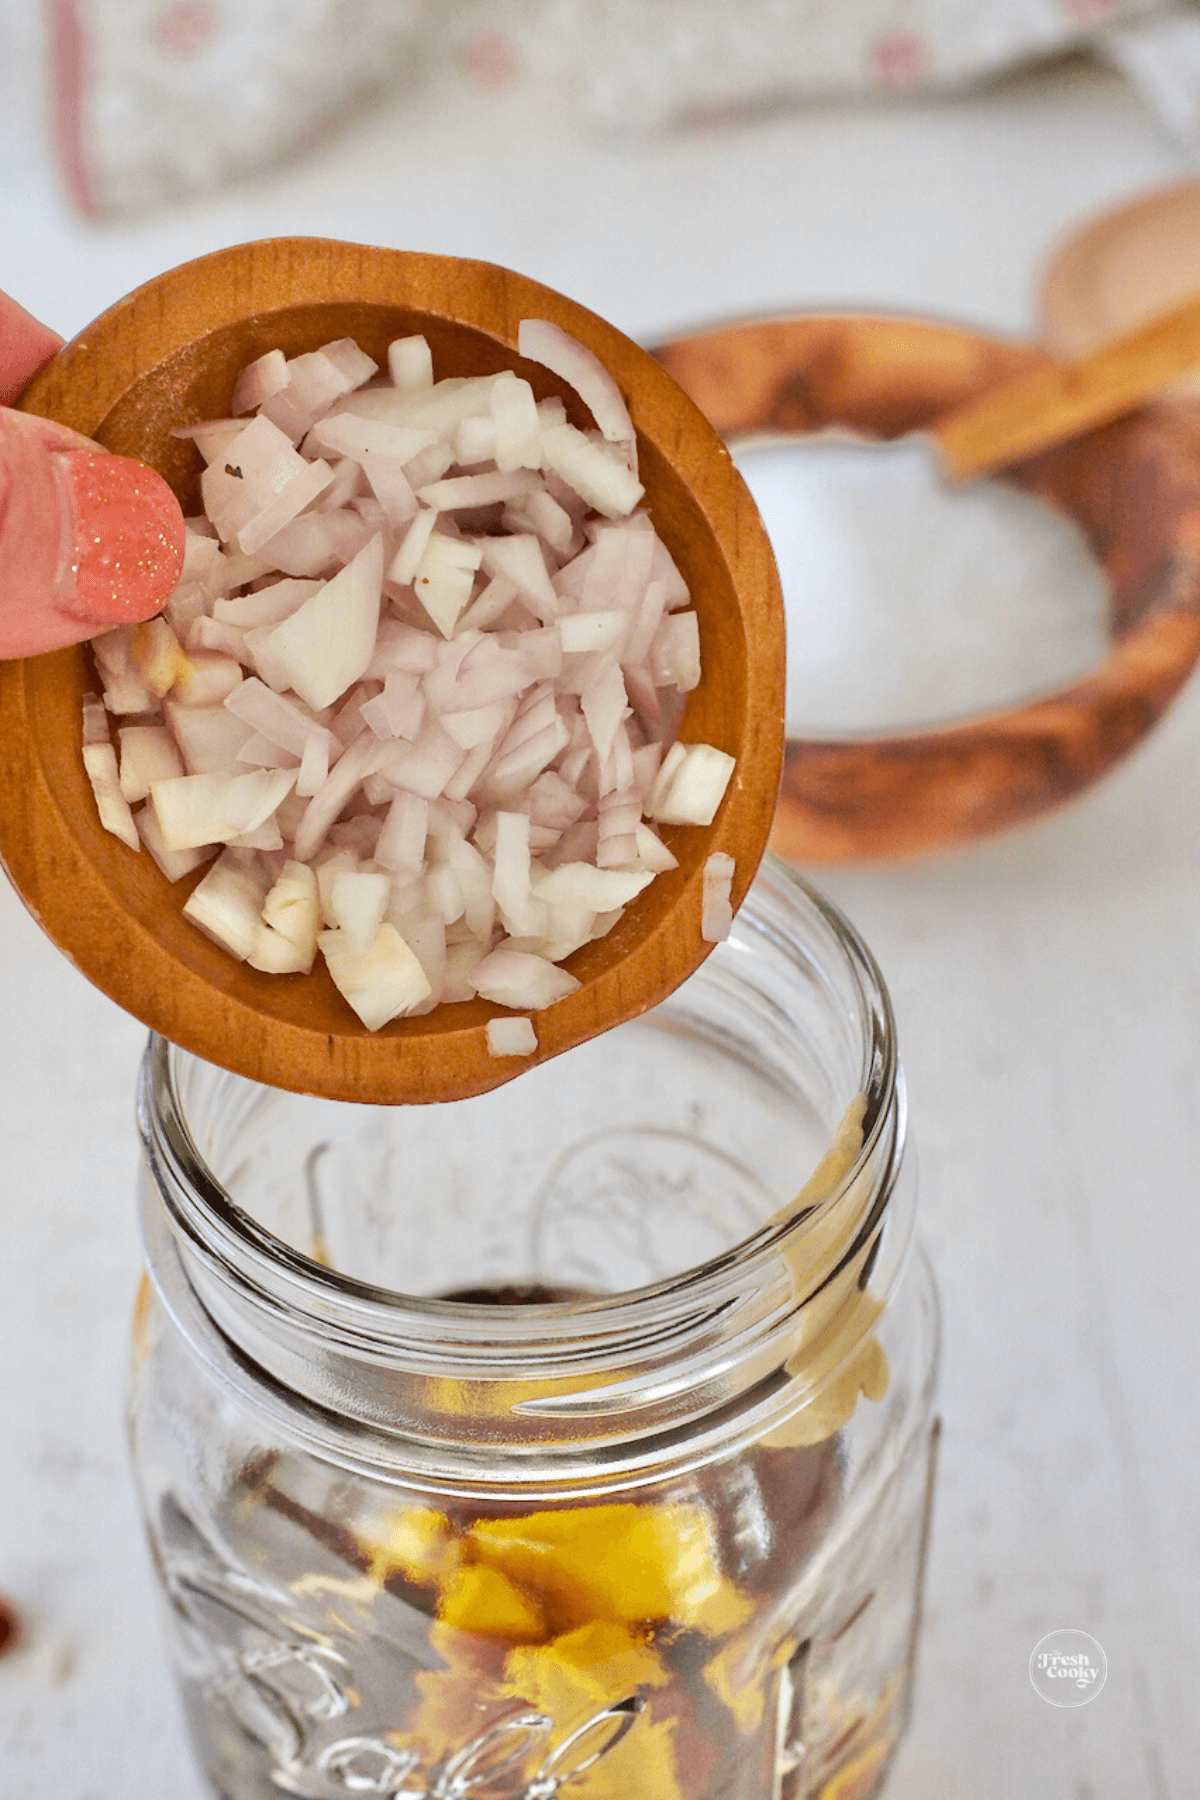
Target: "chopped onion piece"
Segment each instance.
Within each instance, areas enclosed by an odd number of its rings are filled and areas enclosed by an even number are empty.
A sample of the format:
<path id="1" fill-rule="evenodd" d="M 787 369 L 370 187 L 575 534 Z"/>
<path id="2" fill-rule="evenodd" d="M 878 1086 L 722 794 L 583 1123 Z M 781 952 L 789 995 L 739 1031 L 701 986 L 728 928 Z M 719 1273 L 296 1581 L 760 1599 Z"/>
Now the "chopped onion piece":
<path id="1" fill-rule="evenodd" d="M 241 961 L 245 961 L 255 946 L 261 919 L 261 910 L 264 898 L 262 882 L 244 852 L 226 849 L 193 890 L 183 908 L 184 915 L 207 935 Z"/>
<path id="2" fill-rule="evenodd" d="M 190 651 L 184 660 L 170 697 L 190 706 L 206 706 L 224 701 L 243 680 L 242 669 L 237 659 L 224 653 L 212 651 Z"/>
<path id="3" fill-rule="evenodd" d="M 384 918 L 390 896 L 391 882 L 388 874 L 356 871 L 343 871 L 333 880 L 328 911 L 329 922 L 346 933 L 351 951 L 358 958 L 366 955 Z"/>
<path id="4" fill-rule="evenodd" d="M 491 455 L 499 472 L 540 468 L 540 439 L 541 423 L 533 390 L 526 381 L 511 372 L 503 372 L 495 381 L 490 394 L 490 415 L 494 433 L 494 442 Z"/>
<path id="5" fill-rule="evenodd" d="M 589 408 L 602 434 L 608 441 L 619 444 L 633 443 L 635 435 L 631 418 L 618 386 L 609 372 L 595 355 L 551 321 L 530 319 L 521 321 L 518 330 L 518 348 L 520 355 L 545 366 L 571 386 Z"/>
<path id="6" fill-rule="evenodd" d="M 298 758 L 261 734 L 252 733 L 238 754 L 237 762 L 261 769 L 297 769 Z"/>
<path id="7" fill-rule="evenodd" d="M 646 808 L 649 817 L 664 823 L 708 825 L 712 823 L 735 766 L 735 758 L 707 744 L 685 746 L 675 743 L 664 762 Z"/>
<path id="8" fill-rule="evenodd" d="M 334 847 L 325 851 L 314 868 L 314 877 L 317 883 L 322 921 L 332 921 L 332 898 L 333 884 L 341 873 L 354 871 L 358 866 L 359 859 L 357 851 L 348 847 L 339 848 Z"/>
<path id="9" fill-rule="evenodd" d="M 347 412 L 318 420 L 305 440 L 305 449 L 312 448 L 351 459 L 361 465 L 369 474 L 369 464 L 378 459 L 405 465 L 420 451 L 435 441 L 434 434 L 425 429 L 391 424 L 384 421 L 361 419 Z"/>
<path id="10" fill-rule="evenodd" d="M 416 514 L 409 525 L 388 571 L 388 579 L 399 585 L 407 585 L 412 583 L 437 521 L 437 511 L 427 502 Z"/>
<path id="11" fill-rule="evenodd" d="M 273 817 L 245 832 L 230 836 L 227 841 L 230 846 L 243 849 L 270 852 L 283 850 L 283 839 L 277 821 Z"/>
<path id="12" fill-rule="evenodd" d="M 87 694 L 83 697 L 82 708 L 82 740 L 84 745 L 110 743 L 108 715 L 102 703 L 92 694 Z"/>
<path id="13" fill-rule="evenodd" d="M 245 553 L 253 554 L 284 528 L 331 484 L 334 472 L 326 462 L 318 461 L 303 465 L 291 479 L 287 480 L 238 532 L 236 542 Z"/>
<path id="14" fill-rule="evenodd" d="M 567 654 L 583 654 L 616 650 L 622 642 L 629 625 L 628 617 L 622 611 L 593 611 L 565 615 L 557 622 L 563 650 Z"/>
<path id="15" fill-rule="evenodd" d="M 213 619 L 244 631 L 258 626 L 276 624 L 290 616 L 320 588 L 320 582 L 309 579 L 285 579 L 270 583 L 254 592 L 231 598 L 219 598 L 213 602 Z"/>
<path id="16" fill-rule="evenodd" d="M 361 386 L 378 373 L 378 366 L 370 356 L 366 354 L 352 338 L 343 338 L 321 346 L 321 352 L 334 366 L 353 389 Z"/>
<path id="17" fill-rule="evenodd" d="M 195 530 L 195 521 L 185 521 L 185 539 L 184 560 L 179 584 L 203 583 L 208 579 L 219 578 L 222 562 L 220 546 L 215 536 L 204 535 Z"/>
<path id="18" fill-rule="evenodd" d="M 167 850 L 152 800 L 148 800 L 134 815 L 134 822 L 143 845 L 168 881 L 175 882 L 206 861 L 214 852 L 212 848 L 203 848 L 174 852 Z"/>
<path id="19" fill-rule="evenodd" d="M 518 596 L 516 584 L 498 576 L 493 578 L 459 618 L 457 629 L 459 633 L 476 629 L 486 629 L 504 616 Z"/>
<path id="20" fill-rule="evenodd" d="M 337 501 L 338 510 L 319 510 L 334 499 L 337 480 L 321 495 L 318 510 L 302 513 L 285 525 L 262 546 L 262 556 L 270 558 L 271 566 L 288 576 L 304 578 L 327 575 L 357 554 L 372 534 L 372 526 L 358 514 L 345 508 L 341 499 Z"/>
<path id="21" fill-rule="evenodd" d="M 515 535 L 481 540 L 481 564 L 489 575 L 501 577 L 513 584 L 519 596 L 544 623 L 550 623 L 557 617 L 558 597 L 551 582 L 539 540 L 532 534 Z"/>
<path id="22" fill-rule="evenodd" d="M 295 785 L 295 770 L 285 771 L 258 771 L 242 774 L 217 773 L 188 775 L 154 782 L 151 791 L 166 847 L 173 852 L 221 842 L 254 831 L 271 817 L 281 800 Z"/>
<path id="23" fill-rule="evenodd" d="M 383 558 L 382 538 L 376 536 L 335 576 L 272 631 L 264 646 L 269 656 L 285 674 L 289 686 L 316 710 L 338 699 L 364 673 L 373 653 L 380 606 Z"/>
<path id="24" fill-rule="evenodd" d="M 419 873 L 423 865 L 424 851 L 428 828 L 429 803 L 418 795 L 403 791 L 397 794 L 390 807 L 375 849 L 375 859 L 398 875 Z"/>
<path id="25" fill-rule="evenodd" d="M 321 912 L 316 876 L 310 866 L 294 861 L 287 861 L 266 897 L 262 909 L 262 922 L 288 941 L 303 959 L 303 968 L 310 968 L 315 957 Z"/>
<path id="26" fill-rule="evenodd" d="M 431 994 L 432 989 L 419 960 L 391 923 L 381 923 L 365 955 L 356 954 L 348 934 L 341 930 L 321 931 L 317 940 L 334 983 L 367 1028 L 376 1031 L 392 1019 L 411 1011 Z"/>
<path id="27" fill-rule="evenodd" d="M 511 1015 L 487 1021 L 486 1029 L 488 1052 L 492 1057 L 526 1056 L 535 1052 L 539 1046 L 532 1021 L 527 1016 Z"/>
<path id="28" fill-rule="evenodd" d="M 543 917 L 542 910 L 534 903 L 531 882 L 530 822 L 527 814 L 501 811 L 495 817 L 496 832 L 493 860 L 492 892 L 503 921 L 511 936 L 537 932 Z"/>
<path id="29" fill-rule="evenodd" d="M 642 867 L 656 873 L 663 872 L 678 867 L 678 860 L 649 825 L 639 821 L 635 831 L 636 855 Z"/>
<path id="30" fill-rule="evenodd" d="M 163 615 L 171 625 L 181 642 L 186 642 L 189 633 L 198 618 L 206 616 L 213 599 L 206 588 L 197 583 L 185 584 L 181 583 L 164 602 Z"/>
<path id="31" fill-rule="evenodd" d="M 160 615 L 131 628 L 130 647 L 133 664 L 143 684 L 155 698 L 162 698 L 176 683 L 186 660 L 182 647 L 168 621 Z"/>
<path id="32" fill-rule="evenodd" d="M 416 675 L 403 670 L 393 669 L 387 672 L 382 693 L 363 705 L 361 712 L 362 719 L 379 738 L 402 738 L 411 742 L 418 736 L 425 713 L 426 699 Z"/>
<path id="33" fill-rule="evenodd" d="M 164 726 L 130 726 L 119 729 L 120 755 L 120 771 L 119 784 L 122 797 L 131 805 L 147 797 L 154 781 L 184 775 L 184 764 L 171 732 Z"/>
<path id="34" fill-rule="evenodd" d="M 595 747 L 597 758 L 602 762 L 611 752 L 617 728 L 627 708 L 626 689 L 619 666 L 614 662 L 597 658 L 597 666 L 581 692 L 581 708 Z"/>
<path id="35" fill-rule="evenodd" d="M 656 687 L 673 686 L 684 692 L 689 692 L 698 685 L 701 673 L 698 622 L 694 611 L 682 611 L 663 615 L 649 648 L 649 662 L 651 675 Z"/>
<path id="36" fill-rule="evenodd" d="M 208 465 L 222 458 L 229 445 L 239 436 L 244 427 L 243 421 L 238 419 L 201 422 L 192 426 L 172 428 L 170 436 L 181 439 L 192 439 Z"/>
<path id="37" fill-rule="evenodd" d="M 118 837 L 133 850 L 140 850 L 140 840 L 129 804 L 121 792 L 116 754 L 110 742 L 86 743 L 83 747 L 83 761 L 96 801 L 100 822 L 104 829 Z"/>
<path id="38" fill-rule="evenodd" d="M 432 530 L 416 568 L 414 586 L 417 597 L 445 639 L 450 639 L 460 615 L 470 598 L 474 575 L 480 565 L 482 553 L 478 547 Z"/>
<path id="39" fill-rule="evenodd" d="M 498 1004 L 520 1009 L 540 1010 L 580 988 L 580 982 L 566 970 L 537 955 L 500 946 L 482 959 L 471 975 L 472 986 L 479 995 Z"/>
<path id="40" fill-rule="evenodd" d="M 719 942 L 727 938 L 732 925 L 731 888 L 735 867 L 734 858 L 723 852 L 713 852 L 707 857 L 704 870 L 701 935 L 705 941 Z"/>
<path id="41" fill-rule="evenodd" d="M 529 471 L 515 470 L 511 472 L 484 473 L 437 481 L 417 489 L 417 497 L 424 505 L 440 511 L 491 505 L 535 492 L 539 479 Z"/>
<path id="42" fill-rule="evenodd" d="M 163 704 L 166 721 L 180 750 L 187 774 L 215 773 L 233 768 L 251 734 L 251 728 L 231 714 L 222 703 L 192 706 L 168 697 Z"/>
<path id="43" fill-rule="evenodd" d="M 570 513 L 542 487 L 507 504 L 502 521 L 511 531 L 520 532 L 531 528 L 561 558 L 568 558 L 581 544 Z"/>
<path id="44" fill-rule="evenodd" d="M 91 639 L 91 647 L 102 682 L 103 703 L 110 714 L 127 715 L 154 710 L 154 697 L 133 668 L 130 628 L 118 628 Z"/>
<path id="45" fill-rule="evenodd" d="M 317 793 L 328 777 L 331 755 L 331 745 L 337 742 L 331 735 L 320 728 L 314 728 L 306 739 L 297 776 L 295 793 L 308 799 Z"/>
<path id="46" fill-rule="evenodd" d="M 300 706 L 268 688 L 257 678 L 251 677 L 240 684 L 225 700 L 226 709 L 254 730 L 297 757 L 303 756 L 314 734 L 325 741 L 326 750 L 331 759 L 340 754 L 342 746 L 335 736 Z"/>
<path id="47" fill-rule="evenodd" d="M 427 341 L 423 336 L 416 335 L 391 342 L 387 352 L 389 372 L 394 387 L 400 390 L 413 390 L 430 389 L 433 385 L 433 369 L 431 352 Z"/>
<path id="48" fill-rule="evenodd" d="M 428 800 L 436 800 L 444 792 L 446 785 L 463 762 L 464 752 L 442 728 L 436 718 L 427 719 L 413 744 L 397 738 L 392 744 L 378 746 L 378 767 L 396 787 L 402 787 Z"/>
<path id="49" fill-rule="evenodd" d="M 286 360 L 281 350 L 273 349 L 242 369 L 235 385 L 230 410 L 238 416 L 248 413 L 288 385 L 289 373 Z"/>
<path id="50" fill-rule="evenodd" d="M 568 423 L 543 432 L 542 449 L 544 462 L 599 513 L 614 519 L 629 515 L 643 495 L 645 490 L 626 464 L 610 450 L 590 439 Z"/>
<path id="51" fill-rule="evenodd" d="M 296 860 L 309 861 L 321 847 L 330 828 L 370 768 L 376 749 L 375 742 L 368 731 L 357 737 L 337 762 L 323 785 L 309 802 L 294 835 L 293 846 Z"/>
<path id="52" fill-rule="evenodd" d="M 201 477 L 201 492 L 205 511 L 224 543 L 235 540 L 239 532 L 292 480 L 308 467 L 285 434 L 260 412 L 227 445 L 222 457 L 210 463 Z"/>
<path id="53" fill-rule="evenodd" d="M 288 359 L 289 382 L 286 388 L 263 403 L 260 416 L 271 420 L 295 442 L 303 437 L 317 416 L 358 385 L 357 381 L 321 350 Z"/>
<path id="54" fill-rule="evenodd" d="M 537 881 L 534 893 L 541 903 L 556 905 L 564 903 L 582 907 L 597 913 L 623 907 L 648 885 L 653 878 L 652 873 L 598 868 L 586 862 L 568 862 L 560 865 Z"/>
<path id="55" fill-rule="evenodd" d="M 263 972 L 274 974 L 308 973 L 313 963 L 295 945 L 268 925 L 260 921 L 250 950 L 246 958 L 249 965 Z"/>

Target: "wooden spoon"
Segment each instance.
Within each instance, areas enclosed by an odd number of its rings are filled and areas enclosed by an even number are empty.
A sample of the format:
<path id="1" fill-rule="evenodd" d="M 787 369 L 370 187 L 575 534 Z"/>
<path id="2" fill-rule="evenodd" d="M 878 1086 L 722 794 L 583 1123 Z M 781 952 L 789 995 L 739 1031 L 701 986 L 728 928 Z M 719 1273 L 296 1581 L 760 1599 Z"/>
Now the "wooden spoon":
<path id="1" fill-rule="evenodd" d="M 1165 391 L 1176 378 L 1200 367 L 1200 296 L 1102 345 L 1085 356 L 1054 363 L 1020 376 L 938 421 L 931 430 L 946 474 L 953 481 L 991 472 L 1063 443 L 1110 422 Z"/>
<path id="2" fill-rule="evenodd" d="M 577 992 L 534 1016 L 540 1046 L 534 1058 L 492 1058 L 484 1026 L 502 1010 L 477 999 L 367 1033 L 319 966 L 310 976 L 269 977 L 236 962 L 182 918 L 181 907 L 197 876 L 169 885 L 145 853 L 133 852 L 100 827 L 80 756 L 80 697 L 95 684 L 85 647 L 0 666 L 0 857 L 32 914 L 82 972 L 126 1009 L 177 1044 L 218 1065 L 277 1087 L 374 1103 L 442 1101 L 482 1092 L 665 999 L 713 948 L 700 937 L 703 871 L 710 852 L 734 857 L 733 905 L 743 898 L 767 844 L 782 764 L 784 668 L 783 609 L 773 558 L 754 504 L 712 426 L 652 357 L 586 309 L 532 281 L 489 264 L 308 239 L 279 239 L 223 250 L 161 275 L 105 313 L 58 355 L 19 403 L 158 468 L 190 514 L 197 511 L 200 460 L 191 443 L 169 435 L 174 426 L 227 415 L 234 378 L 244 364 L 276 345 L 289 355 L 350 335 L 381 363 L 392 338 L 422 331 L 431 341 L 437 375 L 484 373 L 515 366 L 541 396 L 559 393 L 576 424 L 592 423 L 572 391 L 515 352 L 520 319 L 549 318 L 593 350 L 617 379 L 637 427 L 641 475 L 654 522 L 691 588 L 701 632 L 704 678 L 688 700 L 681 738 L 714 744 L 737 757 L 737 770 L 712 827 L 663 830 L 680 866 L 652 882 L 609 935 L 575 953 L 566 965 L 583 983 Z"/>

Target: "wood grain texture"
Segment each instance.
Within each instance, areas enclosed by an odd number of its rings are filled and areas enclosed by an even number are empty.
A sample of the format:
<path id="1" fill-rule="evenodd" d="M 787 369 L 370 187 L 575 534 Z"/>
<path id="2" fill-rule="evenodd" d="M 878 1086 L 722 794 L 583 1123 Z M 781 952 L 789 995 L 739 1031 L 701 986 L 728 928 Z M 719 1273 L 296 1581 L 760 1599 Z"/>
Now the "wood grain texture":
<path id="1" fill-rule="evenodd" d="M 1069 235 L 1047 258 L 1040 283 L 1039 314 L 1042 340 L 1059 355 L 1082 355 L 1141 321 L 1158 316 L 1200 290 L 1200 181 L 1193 179 L 1154 190 L 1101 215 Z M 1185 385 L 1196 392 L 1196 377 Z"/>
<path id="2" fill-rule="evenodd" d="M 994 472 L 1115 420 L 1166 391 L 1172 383 L 1200 366 L 1200 298 L 1193 296 L 1162 316 L 1137 325 L 1079 357 L 1031 369 L 938 420 L 931 429 L 947 477 L 954 481 Z"/>
<path id="3" fill-rule="evenodd" d="M 540 396 L 559 393 L 576 423 L 591 423 L 575 396 L 545 370 L 516 356 L 517 325 L 525 316 L 550 318 L 592 349 L 617 378 L 637 428 L 643 482 L 654 523 L 690 584 L 700 624 L 705 676 L 688 701 L 682 738 L 713 743 L 738 757 L 737 770 L 711 829 L 665 828 L 681 867 L 656 879 L 608 937 L 575 953 L 565 964 L 584 985 L 535 1017 L 540 1049 L 534 1059 L 491 1058 L 484 1027 L 501 1009 L 482 1001 L 450 1006 L 371 1034 L 359 1025 L 321 966 L 308 976 L 270 977 L 238 964 L 183 919 L 180 907 L 200 873 L 170 886 L 150 861 L 101 830 L 80 757 L 80 699 L 94 681 L 83 647 L 0 667 L 0 856 L 31 913 L 82 972 L 135 1016 L 200 1057 L 274 1086 L 367 1102 L 417 1104 L 480 1093 L 658 1002 L 712 950 L 699 936 L 704 862 L 718 848 L 735 857 L 734 904 L 741 901 L 767 844 L 783 756 L 783 609 L 772 555 L 756 510 L 722 443 L 699 411 L 649 355 L 589 311 L 538 284 L 493 265 L 308 239 L 280 239 L 228 249 L 168 272 L 119 303 L 70 343 L 23 395 L 21 405 L 152 464 L 170 480 L 186 512 L 196 511 L 201 460 L 190 443 L 169 436 L 172 427 L 227 414 L 234 379 L 243 364 L 275 345 L 290 355 L 350 335 L 379 361 L 394 337 L 423 331 L 431 342 L 438 376 L 518 368 Z"/>
<path id="4" fill-rule="evenodd" d="M 858 739 L 789 741 L 772 848 L 804 865 L 907 856 L 942 849 L 1022 822 L 1082 791 L 1131 750 L 1161 715 L 1200 657 L 1200 410 L 1158 405 L 1007 470 L 1006 478 L 1046 499 L 1076 521 L 1105 569 L 1112 588 L 1112 651 L 1101 665 L 1063 692 L 1042 701 L 935 729 Z M 1029 347 L 926 321 L 848 315 L 800 317 L 735 325 L 661 346 L 656 353 L 727 438 L 780 437 L 840 425 L 881 440 L 930 427 L 946 412 L 1048 361 Z"/>

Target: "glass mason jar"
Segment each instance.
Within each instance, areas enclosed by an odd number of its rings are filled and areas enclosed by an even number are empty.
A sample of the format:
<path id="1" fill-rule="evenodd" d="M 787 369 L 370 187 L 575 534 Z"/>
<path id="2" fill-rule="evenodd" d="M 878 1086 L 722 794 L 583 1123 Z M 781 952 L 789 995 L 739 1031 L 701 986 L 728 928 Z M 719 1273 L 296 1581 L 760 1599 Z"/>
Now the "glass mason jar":
<path id="1" fill-rule="evenodd" d="M 906 1716 L 932 1470 L 937 1314 L 929 1268 L 913 1244 L 914 1186 L 891 1010 L 874 962 L 847 924 L 778 862 L 767 863 L 726 942 L 666 1004 L 480 1098 L 432 1108 L 358 1108 L 259 1087 L 151 1039 L 139 1096 L 147 1168 L 142 1205 L 149 1276 L 136 1324 L 131 1419 L 135 1464 L 191 1741 L 208 1790 L 223 1800 L 371 1795 L 490 1800 L 858 1800 L 878 1792 Z"/>

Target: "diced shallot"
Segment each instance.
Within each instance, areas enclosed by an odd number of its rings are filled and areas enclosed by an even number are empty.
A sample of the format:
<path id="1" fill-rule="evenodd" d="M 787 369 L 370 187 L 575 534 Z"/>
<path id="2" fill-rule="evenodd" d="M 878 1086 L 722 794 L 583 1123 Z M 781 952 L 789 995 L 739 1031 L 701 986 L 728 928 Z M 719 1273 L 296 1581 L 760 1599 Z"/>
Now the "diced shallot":
<path id="1" fill-rule="evenodd" d="M 94 795 L 101 824 L 107 831 L 117 836 L 133 850 L 140 850 L 140 840 L 129 804 L 121 792 L 116 754 L 108 741 L 101 743 L 86 743 L 83 747 L 83 761 Z"/>
<path id="2" fill-rule="evenodd" d="M 668 753 L 646 806 L 647 816 L 662 823 L 708 825 L 712 823 L 735 766 L 735 758 L 714 747 L 704 744 L 686 746 L 676 743 Z"/>
<path id="3" fill-rule="evenodd" d="M 211 847 L 174 852 L 167 850 L 152 800 L 148 800 L 133 816 L 135 825 L 142 843 L 168 881 L 175 882 L 209 859 L 215 850 Z"/>
<path id="4" fill-rule="evenodd" d="M 235 385 L 231 405 L 232 412 L 237 416 L 248 413 L 288 385 L 289 377 L 286 359 L 280 350 L 273 349 L 244 368 Z"/>
<path id="5" fill-rule="evenodd" d="M 634 442 L 634 428 L 625 402 L 613 377 L 596 356 L 551 321 L 529 319 L 521 321 L 518 330 L 518 350 L 522 356 L 544 365 L 575 389 L 590 410 L 603 436 L 612 443 L 621 444 Z"/>
<path id="6" fill-rule="evenodd" d="M 545 432 L 542 438 L 543 461 L 598 512 L 609 518 L 622 518 L 631 513 L 645 491 L 625 462 L 610 449 L 594 441 L 568 423 Z"/>
<path id="7" fill-rule="evenodd" d="M 151 791 L 166 847 L 172 851 L 186 850 L 224 841 L 253 832 L 267 821 L 295 783 L 295 771 L 258 771 L 242 774 L 213 773 L 181 776 L 154 782 Z"/>
<path id="8" fill-rule="evenodd" d="M 165 726 L 129 726 L 119 729 L 120 753 L 120 770 L 119 785 L 122 796 L 131 805 L 147 797 L 154 781 L 184 774 L 184 765 L 172 734 Z"/>
<path id="9" fill-rule="evenodd" d="M 418 958 L 393 925 L 385 921 L 379 926 L 367 951 L 359 954 L 346 931 L 329 930 L 319 933 L 318 942 L 335 985 L 368 1029 L 377 1030 L 396 1017 L 409 1012 L 432 994 L 432 989 Z"/>
<path id="10" fill-rule="evenodd" d="M 373 653 L 380 609 L 383 556 L 382 539 L 376 536 L 336 575 L 275 628 L 266 642 L 270 657 L 285 674 L 289 685 L 316 710 L 336 700 L 364 673 Z"/>
<path id="11" fill-rule="evenodd" d="M 480 962 L 472 973 L 471 982 L 478 994 L 506 1007 L 540 1010 L 578 989 L 581 983 L 566 970 L 535 954 L 500 948 L 493 951 Z"/>
<path id="12" fill-rule="evenodd" d="M 200 479 L 207 516 L 188 520 L 183 578 L 158 619 L 104 633 L 93 645 L 104 697 L 84 704 L 84 757 L 103 823 L 134 849 L 141 841 L 170 882 L 215 857 L 188 899 L 184 915 L 232 954 L 267 974 L 305 974 L 320 948 L 333 981 L 367 1028 L 477 996 L 520 1014 L 488 1023 L 490 1054 L 532 1057 L 539 1045 L 529 1014 L 567 997 L 579 984 L 561 961 L 611 929 L 651 881 L 678 861 L 649 820 L 677 828 L 712 822 L 734 762 L 713 746 L 672 742 L 689 693 L 700 680 L 700 629 L 686 585 L 641 501 L 633 426 L 617 385 L 591 353 L 543 320 L 521 325 L 520 351 L 570 384 L 597 427 L 580 431 L 557 395 L 542 400 L 516 371 L 435 381 L 428 343 L 415 335 L 389 346 L 388 379 L 350 338 L 290 358 L 271 350 L 241 371 L 231 404 L 239 417 L 182 427 L 208 465 Z M 733 864 L 715 852 L 705 869 L 704 937 L 727 931 Z M 124 718 L 119 762 L 110 739 L 110 717 Z"/>
<path id="13" fill-rule="evenodd" d="M 262 882 L 244 852 L 226 849 L 194 889 L 183 907 L 183 913 L 207 935 L 241 961 L 245 961 L 254 947 L 261 921 L 261 911 L 265 896 Z"/>
<path id="14" fill-rule="evenodd" d="M 731 887 L 735 869 L 734 858 L 723 852 L 712 852 L 706 860 L 703 881 L 701 936 L 705 941 L 719 942 L 727 938 L 732 924 Z"/>
<path id="15" fill-rule="evenodd" d="M 526 1016 L 514 1015 L 498 1017 L 487 1022 L 486 1031 L 489 1054 L 495 1057 L 524 1056 L 534 1053 L 538 1046 L 536 1033 L 532 1021 Z"/>

